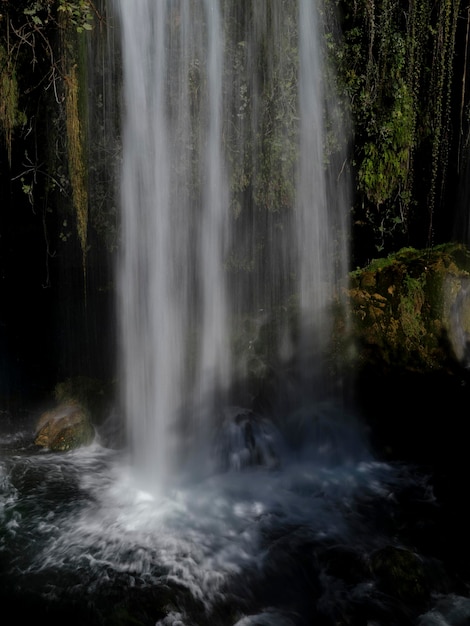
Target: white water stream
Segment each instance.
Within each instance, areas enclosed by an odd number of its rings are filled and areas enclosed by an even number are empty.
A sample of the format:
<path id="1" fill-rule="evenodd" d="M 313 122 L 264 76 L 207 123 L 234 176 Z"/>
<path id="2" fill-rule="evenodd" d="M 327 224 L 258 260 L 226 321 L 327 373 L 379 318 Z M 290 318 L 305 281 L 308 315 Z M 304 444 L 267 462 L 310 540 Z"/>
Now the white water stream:
<path id="1" fill-rule="evenodd" d="M 324 72 L 316 2 L 301 0 L 297 3 L 255 1 L 245 3 L 242 16 L 229 1 L 167 2 L 120 0 L 117 5 L 122 34 L 124 115 L 123 120 L 123 156 L 121 185 L 123 252 L 119 271 L 124 405 L 135 463 L 152 493 L 166 487 L 177 473 L 188 450 L 181 451 L 182 439 L 190 440 L 191 449 L 202 449 L 211 435 L 217 410 L 225 404 L 236 378 L 247 374 L 232 352 L 235 315 L 254 302 L 267 317 L 295 296 L 299 307 L 296 338 L 288 327 L 279 329 L 278 358 L 295 358 L 302 362 L 304 393 L 320 383 L 312 364 L 329 340 L 331 320 L 325 312 L 339 280 L 347 274 L 347 207 L 341 181 L 336 180 L 333 191 L 326 180 L 324 107 L 336 107 L 323 83 Z M 291 206 L 270 206 L 256 205 L 249 210 L 239 205 L 232 184 L 234 161 L 242 152 L 256 174 L 261 169 L 268 189 L 278 184 L 293 187 Z M 295 155 L 285 172 L 279 172 L 261 144 L 273 134 L 273 150 Z M 229 257 L 244 255 L 255 267 L 234 277 L 230 274 Z M 286 41 L 298 45 L 298 62 L 284 60 Z M 257 225 L 256 241 L 249 227 L 264 213 L 265 233 Z M 268 94 L 280 91 L 279 101 L 274 97 L 275 115 L 268 112 Z M 239 41 L 233 41 L 234 18 L 244 24 L 236 30 Z M 240 76 L 235 72 L 234 50 L 238 51 Z M 282 90 L 294 94 L 283 103 Z M 298 111 L 281 110 L 288 105 Z M 242 103 L 234 112 L 234 101 Z"/>

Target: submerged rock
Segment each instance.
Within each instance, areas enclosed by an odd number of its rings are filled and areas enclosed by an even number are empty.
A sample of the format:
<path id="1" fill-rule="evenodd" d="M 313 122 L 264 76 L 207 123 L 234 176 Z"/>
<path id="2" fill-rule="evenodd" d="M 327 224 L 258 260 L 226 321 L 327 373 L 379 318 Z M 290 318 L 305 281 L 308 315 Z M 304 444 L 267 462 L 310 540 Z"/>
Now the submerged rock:
<path id="1" fill-rule="evenodd" d="M 226 408 L 223 422 L 217 438 L 216 450 L 219 466 L 223 469 L 241 470 L 246 467 L 255 466 L 264 466 L 270 469 L 278 467 L 280 461 L 276 447 L 277 433 L 273 424 L 268 420 L 249 410 L 236 407 Z"/>
<path id="2" fill-rule="evenodd" d="M 383 592 L 408 604 L 421 604 L 429 597 L 430 591 L 423 561 L 419 556 L 410 550 L 389 545 L 375 551 L 370 558 L 372 570 L 379 588 Z"/>
<path id="3" fill-rule="evenodd" d="M 88 445 L 92 442 L 95 436 L 95 431 L 87 412 L 78 402 L 69 402 L 68 403 L 60 404 L 55 408 L 49 411 L 44 412 L 40 417 L 36 429 L 34 444 L 54 451 L 66 451 Z"/>

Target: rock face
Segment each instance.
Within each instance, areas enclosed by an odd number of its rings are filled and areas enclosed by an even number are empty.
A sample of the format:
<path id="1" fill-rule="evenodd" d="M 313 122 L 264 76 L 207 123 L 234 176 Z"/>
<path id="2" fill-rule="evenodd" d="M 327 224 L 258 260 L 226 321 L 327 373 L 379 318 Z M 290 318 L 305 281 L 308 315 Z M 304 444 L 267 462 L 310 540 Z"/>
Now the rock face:
<path id="1" fill-rule="evenodd" d="M 355 402 L 370 431 L 373 447 L 388 459 L 406 460 L 432 466 L 445 486 L 458 483 L 469 471 L 466 431 L 468 427 L 462 408 L 470 404 L 470 252 L 465 246 L 450 243 L 427 250 L 404 249 L 389 257 L 372 262 L 369 266 L 352 273 L 348 295 L 351 306 L 351 331 L 354 348 L 353 367 L 349 366 L 354 382 Z"/>
<path id="2" fill-rule="evenodd" d="M 360 365 L 377 367 L 386 370 L 390 368 L 425 373 L 440 371 L 454 371 L 456 367 L 466 368 L 470 363 L 470 252 L 459 244 L 447 244 L 428 250 L 404 249 L 392 256 L 372 262 L 369 266 L 352 273 L 349 293 L 352 313 L 352 325 Z"/>
<path id="3" fill-rule="evenodd" d="M 49 411 L 44 412 L 40 417 L 36 428 L 35 439 L 35 445 L 49 449 L 53 451 L 66 451 L 88 445 L 93 441 L 95 434 L 94 428 L 87 413 L 80 404 L 73 402 L 60 404 L 55 408 Z"/>

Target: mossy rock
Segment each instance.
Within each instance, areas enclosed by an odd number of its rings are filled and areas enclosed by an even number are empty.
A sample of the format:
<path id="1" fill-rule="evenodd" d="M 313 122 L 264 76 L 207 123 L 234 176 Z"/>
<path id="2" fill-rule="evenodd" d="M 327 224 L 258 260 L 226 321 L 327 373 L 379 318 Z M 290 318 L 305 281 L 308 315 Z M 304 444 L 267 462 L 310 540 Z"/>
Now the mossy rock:
<path id="1" fill-rule="evenodd" d="M 69 403 L 61 404 L 52 410 L 44 412 L 40 417 L 36 429 L 34 444 L 40 447 L 47 448 L 52 451 L 66 451 L 89 445 L 93 442 L 95 435 L 95 431 L 89 417 L 88 413 L 80 404 L 71 402 Z"/>
<path id="2" fill-rule="evenodd" d="M 387 258 L 375 261 L 365 268 L 357 270 L 351 274 L 349 297 L 351 306 L 353 334 L 358 348 L 358 357 L 362 364 L 395 368 L 423 373 L 442 370 L 452 371 L 458 365 L 465 366 L 470 344 L 470 251 L 460 244 L 446 244 L 432 249 L 418 250 L 406 248 Z"/>

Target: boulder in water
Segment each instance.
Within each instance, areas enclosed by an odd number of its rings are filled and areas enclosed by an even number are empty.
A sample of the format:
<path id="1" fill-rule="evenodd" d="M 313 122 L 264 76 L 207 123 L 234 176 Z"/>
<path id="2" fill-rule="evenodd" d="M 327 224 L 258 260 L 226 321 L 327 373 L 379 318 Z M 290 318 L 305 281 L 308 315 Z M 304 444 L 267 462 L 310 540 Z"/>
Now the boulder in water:
<path id="1" fill-rule="evenodd" d="M 389 545 L 379 549 L 372 554 L 370 558 L 371 569 L 374 574 L 378 588 L 384 593 L 400 600 L 411 606 L 416 605 L 425 605 L 431 591 L 423 560 L 416 554 L 409 549 Z"/>
<path id="2" fill-rule="evenodd" d="M 49 411 L 44 412 L 40 417 L 36 428 L 35 441 L 35 445 L 49 449 L 53 451 L 66 451 L 88 445 L 93 441 L 95 434 L 94 428 L 86 411 L 78 402 L 69 402 L 68 403 L 60 404 L 55 408 Z"/>

